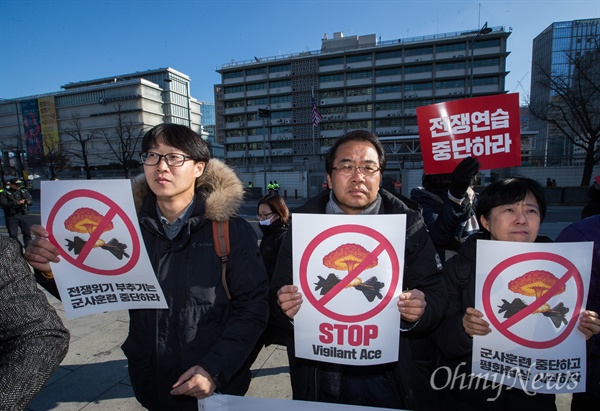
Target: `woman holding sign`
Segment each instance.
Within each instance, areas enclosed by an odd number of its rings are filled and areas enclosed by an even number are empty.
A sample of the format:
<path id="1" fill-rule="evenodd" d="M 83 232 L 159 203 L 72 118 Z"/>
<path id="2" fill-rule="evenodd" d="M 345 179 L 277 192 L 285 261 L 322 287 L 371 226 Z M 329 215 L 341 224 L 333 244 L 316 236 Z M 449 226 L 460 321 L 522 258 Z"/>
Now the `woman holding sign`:
<path id="1" fill-rule="evenodd" d="M 475 302 L 476 240 L 487 240 L 525 242 L 552 242 L 547 237 L 538 237 L 539 228 L 546 212 L 546 206 L 542 188 L 536 181 L 521 176 L 498 181 L 485 188 L 479 196 L 476 213 L 482 232 L 474 234 L 467 239 L 457 254 L 448 261 L 445 267 L 449 301 L 449 311 L 436 333 L 438 345 L 442 353 L 445 372 L 439 372 L 444 368 L 438 368 L 431 381 L 440 389 L 446 389 L 445 409 L 457 410 L 556 410 L 554 394 L 527 393 L 516 386 L 511 388 L 475 377 L 470 377 L 473 335 L 485 336 L 492 331 L 482 312 L 474 308 Z M 600 322 L 595 312 L 584 311 L 580 318 L 579 330 L 589 338 L 600 331 Z M 448 369 L 456 380 L 455 384 L 447 384 Z M 519 307 L 505 307 L 509 310 L 517 310 Z"/>

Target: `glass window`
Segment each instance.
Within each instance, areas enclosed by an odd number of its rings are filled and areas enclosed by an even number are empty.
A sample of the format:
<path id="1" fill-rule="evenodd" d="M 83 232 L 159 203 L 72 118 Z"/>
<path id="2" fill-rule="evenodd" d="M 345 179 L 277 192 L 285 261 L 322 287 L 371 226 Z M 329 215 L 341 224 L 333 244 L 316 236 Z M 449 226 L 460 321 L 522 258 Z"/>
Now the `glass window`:
<path id="1" fill-rule="evenodd" d="M 225 87 L 224 90 L 224 94 L 229 94 L 242 92 L 244 91 L 244 87 L 240 85 L 240 86 Z"/>
<path id="2" fill-rule="evenodd" d="M 347 64 L 351 63 L 360 62 L 371 61 L 372 59 L 372 55 L 370 54 L 365 54 L 363 55 L 359 55 L 347 56 L 346 59 Z"/>
<path id="3" fill-rule="evenodd" d="M 342 64 L 344 63 L 342 57 L 338 57 L 336 58 L 320 59 L 319 62 L 319 66 L 322 67 L 335 65 Z"/>
<path id="4" fill-rule="evenodd" d="M 396 68 L 382 69 L 376 70 L 376 77 L 394 76 L 398 75 L 402 75 L 402 68 L 400 67 L 394 67 Z"/>
<path id="5" fill-rule="evenodd" d="M 427 46 L 429 47 L 409 48 L 405 49 L 405 56 L 414 56 L 432 54 L 433 52 L 433 46 Z"/>
<path id="6" fill-rule="evenodd" d="M 319 76 L 319 79 L 320 83 L 325 83 L 329 82 L 342 81 L 344 80 L 344 75 L 343 73 L 341 74 L 323 75 Z"/>
<path id="7" fill-rule="evenodd" d="M 359 79 L 372 78 L 372 72 L 373 71 L 369 70 L 368 71 L 350 72 L 347 73 L 347 79 L 350 80 L 355 79 Z"/>
<path id="8" fill-rule="evenodd" d="M 381 94 L 394 93 L 401 92 L 401 85 L 390 85 L 386 86 L 380 86 L 375 89 L 376 94 Z"/>
<path id="9" fill-rule="evenodd" d="M 285 65 L 281 65 L 271 66 L 269 68 L 269 72 L 271 73 L 275 73 L 282 72 L 291 71 L 291 65 L 289 64 L 283 64 Z"/>
<path id="10" fill-rule="evenodd" d="M 262 90 L 267 88 L 267 83 L 266 82 L 262 83 L 246 84 L 246 90 L 249 91 Z"/>
<path id="11" fill-rule="evenodd" d="M 424 73 L 428 72 L 432 72 L 432 66 L 433 65 L 429 64 L 427 65 L 407 66 L 405 68 L 405 74 Z"/>
<path id="12" fill-rule="evenodd" d="M 376 53 L 375 58 L 376 60 L 380 60 L 396 58 L 401 58 L 402 56 L 402 51 L 400 50 L 393 50 L 395 51 L 380 52 Z"/>
<path id="13" fill-rule="evenodd" d="M 259 67 L 257 68 L 247 69 L 246 71 L 246 75 L 249 76 L 264 74 L 266 74 L 267 68 L 265 67 Z"/>
<path id="14" fill-rule="evenodd" d="M 243 70 L 241 70 L 237 71 L 227 72 L 223 73 L 223 79 L 230 79 L 243 77 Z"/>

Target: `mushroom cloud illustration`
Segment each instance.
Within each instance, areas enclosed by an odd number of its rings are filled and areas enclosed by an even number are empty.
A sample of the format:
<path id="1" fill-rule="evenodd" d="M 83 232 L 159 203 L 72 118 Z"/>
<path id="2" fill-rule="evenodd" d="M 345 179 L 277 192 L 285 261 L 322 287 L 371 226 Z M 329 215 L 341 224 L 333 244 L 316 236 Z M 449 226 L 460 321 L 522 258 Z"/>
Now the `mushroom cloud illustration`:
<path id="1" fill-rule="evenodd" d="M 351 243 L 347 243 L 338 247 L 323 258 L 323 265 L 329 268 L 342 271 L 349 273 L 369 256 L 370 253 L 363 247 L 357 244 Z M 345 288 L 353 287 L 363 293 L 369 302 L 374 301 L 375 297 L 382 299 L 383 297 L 380 291 L 384 286 L 383 282 L 378 281 L 377 277 L 374 276 L 363 282 L 361 278 L 354 278 Z M 324 295 L 332 289 L 340 280 L 335 274 L 330 273 L 326 279 L 318 275 L 319 280 L 316 284 L 315 291 L 321 290 L 321 295 Z M 365 269 L 373 268 L 378 265 L 378 259 L 374 258 Z"/>

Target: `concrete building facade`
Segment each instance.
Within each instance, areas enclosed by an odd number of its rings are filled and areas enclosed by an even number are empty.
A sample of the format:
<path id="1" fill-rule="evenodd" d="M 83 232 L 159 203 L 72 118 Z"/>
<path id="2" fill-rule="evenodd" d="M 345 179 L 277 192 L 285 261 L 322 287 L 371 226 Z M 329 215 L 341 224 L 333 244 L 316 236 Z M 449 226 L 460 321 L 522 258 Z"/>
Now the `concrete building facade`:
<path id="1" fill-rule="evenodd" d="M 481 29 L 404 39 L 382 41 L 373 34 L 364 36 L 345 36 L 341 33 L 334 33 L 333 38 L 323 36 L 320 50 L 223 64 L 219 71 L 222 83 L 215 86 L 216 137 L 225 144 L 227 162 L 244 174 L 267 174 L 288 171 L 304 173 L 309 196 L 321 189 L 323 156 L 337 137 L 353 129 L 367 129 L 378 135 L 387 152 L 388 170 L 384 178 L 384 185 L 400 180 L 402 170 L 422 168 L 416 113 L 417 107 L 451 100 L 504 93 L 505 86 L 508 31 L 501 27 L 488 28 L 486 24 Z M 314 126 L 314 107 L 323 118 Z"/>
<path id="2" fill-rule="evenodd" d="M 90 167 L 120 162 L 113 149 L 123 140 L 128 140 L 129 150 L 135 152 L 133 160 L 138 160 L 140 136 L 152 126 L 162 123 L 184 124 L 201 133 L 200 105 L 190 94 L 190 77 L 171 68 L 159 69 L 67 84 L 61 87 L 62 91 L 47 94 L 0 101 L 0 148 L 3 154 L 3 173 L 22 175 L 24 169 L 32 170 L 43 176 L 47 176 L 48 161 L 52 153 L 61 152 L 68 157 L 69 169 L 73 170 L 83 166 L 82 143 L 87 153 Z"/>

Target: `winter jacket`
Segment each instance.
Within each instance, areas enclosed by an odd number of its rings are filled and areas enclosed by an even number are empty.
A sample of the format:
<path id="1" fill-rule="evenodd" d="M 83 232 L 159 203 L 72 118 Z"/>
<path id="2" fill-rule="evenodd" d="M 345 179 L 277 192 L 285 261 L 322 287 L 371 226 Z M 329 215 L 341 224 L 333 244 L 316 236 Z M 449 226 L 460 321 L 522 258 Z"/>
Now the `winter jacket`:
<path id="1" fill-rule="evenodd" d="M 447 315 L 437 329 L 435 335 L 437 344 L 442 354 L 442 366 L 447 367 L 453 372 L 452 376 L 464 373 L 464 385 L 469 384 L 470 377 L 465 376 L 471 373 L 472 338 L 466 333 L 462 324 L 463 317 L 468 307 L 475 307 L 475 290 L 476 246 L 477 240 L 490 240 L 489 234 L 480 232 L 469 236 L 457 254 L 447 261 L 444 267 L 449 306 Z M 487 401 L 487 398 L 495 398 L 498 394 L 497 389 L 457 389 L 446 391 L 445 409 L 452 410 L 541 410 L 555 410 L 555 396 L 551 394 L 537 394 L 533 396 L 529 396 L 516 387 L 509 390 L 503 388 L 498 399 L 494 401 Z M 435 386 L 442 387 L 446 385 L 447 373 L 439 372 L 436 375 L 445 381 L 437 380 Z M 551 242 L 550 238 L 539 236 L 535 242 Z M 480 381 L 477 386 L 481 387 L 483 383 Z M 458 387 L 460 383 L 455 383 L 454 388 Z M 472 386 L 477 385 L 473 381 Z"/>
<path id="2" fill-rule="evenodd" d="M 569 242 L 590 241 L 594 242 L 592 266 L 586 309 L 600 313 L 600 215 L 596 215 L 572 224 L 564 229 L 556 238 L 555 242 Z M 586 391 L 600 397 L 600 334 L 596 334 L 587 341 L 587 386 Z"/>
<path id="3" fill-rule="evenodd" d="M 172 241 L 165 236 L 157 214 L 156 198 L 148 189 L 144 178 L 134 181 L 134 195 L 139 212 L 139 223 L 148 254 L 169 308 L 130 310 L 129 334 L 122 347 L 127 358 L 131 383 L 138 401 L 151 410 L 197 410 L 197 399 L 185 395 L 173 396 L 169 393 L 177 379 L 192 366 L 200 365 L 211 375 L 217 386 L 217 392 L 236 395 L 244 395 L 250 383 L 250 374 L 247 357 L 266 325 L 268 316 L 267 279 L 258 248 L 257 237 L 249 223 L 236 215 L 243 196 L 243 186 L 232 170 L 214 158 L 207 165 L 203 174 L 196 182 L 196 193 L 191 216 Z M 232 297 L 228 301 L 221 277 L 221 262 L 215 253 L 211 220 L 229 220 L 230 253 L 227 264 L 227 284 Z"/>
<path id="4" fill-rule="evenodd" d="M 263 235 L 260 244 L 260 251 L 265 267 L 269 280 L 272 279 L 275 268 L 278 253 L 283 239 L 288 229 L 288 227 L 282 223 L 281 218 L 278 218 L 269 225 L 270 226 L 258 225 Z"/>
<path id="5" fill-rule="evenodd" d="M 380 214 L 407 214 L 406 230 L 405 261 L 403 283 L 405 289 L 418 289 L 424 292 L 427 305 L 423 316 L 415 324 L 402 321 L 401 328 L 408 331 L 400 332 L 400 358 L 398 362 L 375 366 L 342 366 L 340 373 L 357 376 L 376 373 L 384 376 L 396 392 L 403 408 L 413 408 L 418 400 L 414 398 L 412 385 L 415 369 L 411 362 L 411 352 L 410 339 L 432 331 L 442 319 L 447 307 L 447 298 L 441 273 L 441 264 L 427 231 L 421 215 L 418 210 L 418 205 L 407 199 L 404 201 L 383 189 L 379 189 L 382 200 Z M 328 364 L 317 361 L 295 358 L 294 351 L 293 322 L 288 319 L 276 304 L 272 308 L 271 320 L 288 329 L 288 354 L 290 362 L 290 371 L 294 399 L 313 401 L 321 401 L 320 395 L 328 379 L 322 371 L 330 368 Z M 281 247 L 270 291 L 275 292 L 284 285 L 293 284 L 292 259 L 292 225 Z M 294 211 L 300 213 L 325 214 L 326 205 L 330 197 L 330 191 L 325 189 L 322 193 Z"/>
<path id="6" fill-rule="evenodd" d="M 7 190 L 0 189 L 0 206 L 3 210 L 5 214 L 5 217 L 19 217 L 28 215 L 28 206 L 32 204 L 32 199 L 30 194 L 27 189 L 22 188 L 15 190 L 11 188 L 5 189 Z M 21 204 L 16 203 L 21 200 L 25 200 L 25 203 Z"/>
<path id="7" fill-rule="evenodd" d="M 28 265 L 21 255 L 21 247 L 17 242 L 6 236 L 0 236 L 0 407 L 2 411 L 22 410 L 41 389 L 65 356 L 68 350 L 69 334 L 53 307 L 49 304 L 45 295 L 38 288 Z"/>
<path id="8" fill-rule="evenodd" d="M 451 256 L 446 254 L 446 250 L 453 252 L 457 252 L 465 238 L 472 233 L 469 227 L 465 227 L 467 221 L 474 217 L 474 208 L 470 201 L 464 201 L 460 204 L 450 200 L 446 192 L 434 192 L 427 190 L 423 187 L 417 187 L 411 190 L 410 196 L 411 200 L 415 201 L 421 206 L 423 217 L 431 238 L 443 262 Z"/>

